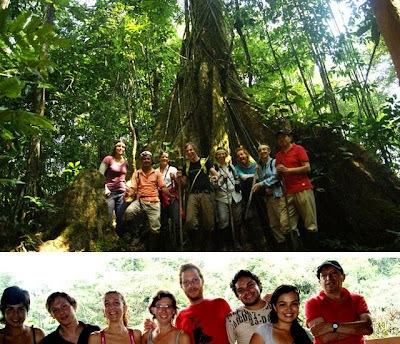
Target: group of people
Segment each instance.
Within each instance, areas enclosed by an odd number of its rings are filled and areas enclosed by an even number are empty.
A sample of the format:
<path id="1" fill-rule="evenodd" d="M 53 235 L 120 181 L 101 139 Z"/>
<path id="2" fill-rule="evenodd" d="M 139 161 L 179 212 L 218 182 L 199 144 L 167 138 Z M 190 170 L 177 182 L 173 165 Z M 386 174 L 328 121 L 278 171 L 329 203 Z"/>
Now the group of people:
<path id="1" fill-rule="evenodd" d="M 153 154 L 147 150 L 140 154 L 141 168 L 134 172 L 129 182 L 124 181 L 128 168 L 128 162 L 123 156 L 125 149 L 125 142 L 119 141 L 115 144 L 111 155 L 104 158 L 99 170 L 106 178 L 105 193 L 107 197 L 109 215 L 112 221 L 114 210 L 116 217 L 116 233 L 122 237 L 129 232 L 132 244 L 145 241 L 147 250 L 175 250 L 184 241 L 189 242 L 191 250 L 224 250 L 228 246 L 238 248 L 243 244 L 250 242 L 254 250 L 263 251 L 269 243 L 270 249 L 286 251 L 291 250 L 298 250 L 300 245 L 298 225 L 299 215 L 303 219 L 306 237 L 303 243 L 310 250 L 317 249 L 317 218 L 313 187 L 307 175 L 310 171 L 310 164 L 305 148 L 292 142 L 292 134 L 284 129 L 276 133 L 277 142 L 281 149 L 273 160 L 269 145 L 263 144 L 258 147 L 259 163 L 251 161 L 248 151 L 242 147 L 237 148 L 235 154 L 237 165 L 233 166 L 228 160 L 228 151 L 223 147 L 218 147 L 215 152 L 215 164 L 208 158 L 199 157 L 197 146 L 193 143 L 187 143 L 184 148 L 188 160 L 183 168 L 179 170 L 169 164 L 169 153 L 161 152 L 159 156 L 160 168 L 153 169 Z M 183 209 L 182 190 L 186 187 L 186 209 Z M 247 223 L 247 238 L 240 229 L 243 222 Z M 164 238 L 158 238 L 160 234 L 171 234 Z M 167 243 L 169 247 L 162 247 L 159 243 Z M 182 231 L 183 217 L 185 223 Z M 147 220 L 142 219 L 144 213 Z"/>
<path id="2" fill-rule="evenodd" d="M 371 316 L 364 298 L 360 295 L 351 293 L 342 286 L 345 279 L 345 274 L 340 264 L 334 260 L 327 260 L 317 267 L 317 277 L 322 289 L 318 295 L 306 301 L 305 308 L 306 326 L 310 329 L 311 334 L 300 325 L 299 315 L 300 293 L 297 287 L 292 285 L 279 285 L 272 294 L 261 298 L 262 284 L 258 277 L 248 270 L 241 270 L 236 273 L 230 284 L 231 289 L 243 305 L 233 311 L 223 298 L 205 299 L 203 295 L 204 278 L 199 267 L 191 263 L 181 265 L 179 271 L 179 280 L 180 286 L 188 299 L 190 305 L 179 312 L 175 296 L 166 290 L 159 290 L 150 301 L 148 308 L 152 318 L 145 321 L 143 336 L 140 330 L 128 328 L 128 306 L 122 294 L 117 291 L 109 291 L 103 296 L 102 309 L 108 325 L 103 329 L 80 321 L 76 318 L 77 301 L 65 292 L 54 292 L 47 298 L 46 307 L 49 313 L 60 324 L 55 331 L 46 336 L 43 330 L 24 324 L 30 305 L 29 293 L 15 286 L 5 289 L 1 299 L 2 322 L 6 324 L 0 331 L 0 342 L 4 344 L 65 344 L 76 343 L 103 344 L 108 343 L 135 344 L 264 344 L 304 344 L 311 343 L 364 344 L 364 335 L 369 335 L 373 332 Z"/>

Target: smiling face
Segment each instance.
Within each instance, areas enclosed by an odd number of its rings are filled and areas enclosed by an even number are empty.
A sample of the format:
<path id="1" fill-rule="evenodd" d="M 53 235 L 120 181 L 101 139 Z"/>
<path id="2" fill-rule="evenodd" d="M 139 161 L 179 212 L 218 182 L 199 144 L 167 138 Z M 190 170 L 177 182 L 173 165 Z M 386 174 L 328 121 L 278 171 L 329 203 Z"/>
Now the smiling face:
<path id="1" fill-rule="evenodd" d="M 285 293 L 279 296 L 277 303 L 273 307 L 277 314 L 278 320 L 278 324 L 279 322 L 288 323 L 292 323 L 298 317 L 299 307 L 299 302 L 298 295 L 294 292 L 288 292 L 290 293 Z"/>
<path id="2" fill-rule="evenodd" d="M 345 278 L 345 277 L 344 273 L 343 276 L 340 271 L 336 268 L 328 265 L 329 266 L 322 267 L 320 271 L 320 278 L 319 282 L 326 294 L 332 294 L 341 293 L 342 289 L 342 285 Z"/>
<path id="3" fill-rule="evenodd" d="M 226 161 L 227 160 L 225 160 L 227 156 L 226 153 L 222 152 L 219 152 L 215 154 L 215 156 L 217 160 L 220 165 L 224 165 Z"/>
<path id="4" fill-rule="evenodd" d="M 240 163 L 241 165 L 246 166 L 249 164 L 249 158 L 245 151 L 243 150 L 238 150 L 236 154 L 237 159 Z"/>
<path id="5" fill-rule="evenodd" d="M 291 136 L 286 135 L 282 133 L 279 133 L 277 137 L 277 142 L 280 147 L 284 149 L 290 147 L 292 138 L 291 137 Z"/>
<path id="6" fill-rule="evenodd" d="M 263 160 L 265 160 L 269 159 L 270 155 L 270 148 L 266 146 L 261 146 L 258 148 L 258 152 L 260 156 Z"/>
<path id="7" fill-rule="evenodd" d="M 261 286 L 256 283 L 252 278 L 246 276 L 239 278 L 235 285 L 236 293 L 238 298 L 245 306 L 250 307 L 255 305 L 261 301 L 260 295 L 261 291 Z"/>
<path id="8" fill-rule="evenodd" d="M 66 326 L 77 321 L 74 307 L 68 302 L 68 300 L 62 297 L 56 297 L 50 307 L 50 311 L 52 316 L 60 323 L 60 325 Z"/>
<path id="9" fill-rule="evenodd" d="M 192 145 L 188 145 L 185 149 L 185 153 L 189 160 L 192 161 L 196 161 L 198 157 L 196 151 Z"/>
<path id="10" fill-rule="evenodd" d="M 182 274 L 182 278 L 181 287 L 188 298 L 192 303 L 195 303 L 203 300 L 203 281 L 199 275 L 197 270 L 193 268 L 185 270 Z"/>
<path id="11" fill-rule="evenodd" d="M 145 155 L 141 157 L 141 163 L 142 167 L 151 167 L 152 165 L 152 156 L 150 155 Z"/>
<path id="12" fill-rule="evenodd" d="M 160 166 L 165 166 L 167 165 L 169 161 L 169 157 L 168 153 L 163 153 L 159 158 Z"/>
<path id="13" fill-rule="evenodd" d="M 124 313 L 127 311 L 127 307 L 124 303 L 122 299 L 119 294 L 115 293 L 107 293 L 104 298 L 103 311 L 104 314 L 107 319 L 111 322 L 118 322 L 123 320 Z"/>
<path id="14" fill-rule="evenodd" d="M 4 315 L 7 326 L 14 327 L 16 328 L 23 327 L 24 322 L 27 316 L 27 310 L 23 303 L 22 302 L 14 305 L 10 305 L 8 304 L 6 305 Z"/>
<path id="15" fill-rule="evenodd" d="M 176 312 L 176 310 L 174 309 L 172 300 L 168 297 L 163 297 L 155 303 L 155 307 L 152 307 L 151 311 L 155 317 L 156 321 L 160 324 L 166 324 L 171 323 L 174 316 Z"/>
<path id="16" fill-rule="evenodd" d="M 125 143 L 121 142 L 117 142 L 114 147 L 115 156 L 116 155 L 120 156 L 123 155 L 125 152 L 126 147 Z"/>

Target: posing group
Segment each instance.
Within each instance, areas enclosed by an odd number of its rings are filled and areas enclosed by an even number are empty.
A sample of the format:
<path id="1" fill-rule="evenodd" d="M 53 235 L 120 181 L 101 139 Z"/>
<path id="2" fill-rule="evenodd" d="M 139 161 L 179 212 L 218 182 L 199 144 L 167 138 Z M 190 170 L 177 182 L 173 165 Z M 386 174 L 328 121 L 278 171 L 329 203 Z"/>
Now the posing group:
<path id="1" fill-rule="evenodd" d="M 189 306 L 178 312 L 175 296 L 167 291 L 158 291 L 152 299 L 148 308 L 154 320 L 146 320 L 144 334 L 128 327 L 128 307 L 122 294 L 116 291 L 108 291 L 103 298 L 102 309 L 107 322 L 107 327 L 101 330 L 98 326 L 86 324 L 78 320 L 75 313 L 77 306 L 75 299 L 63 292 L 52 293 L 47 299 L 46 308 L 59 324 L 55 331 L 46 336 L 42 330 L 24 324 L 30 304 L 28 292 L 17 287 L 9 287 L 4 291 L 1 301 L 1 310 L 5 327 L 0 330 L 0 341 L 4 344 L 60 344 L 78 343 L 101 344 L 132 344 L 136 343 L 147 344 L 288 344 L 328 343 L 347 344 L 365 344 L 363 336 L 373 332 L 371 316 L 364 298 L 360 295 L 351 293 L 342 286 L 346 276 L 340 264 L 334 260 L 327 260 L 317 267 L 317 278 L 323 290 L 316 296 L 306 301 L 305 308 L 306 324 L 312 335 L 300 325 L 299 315 L 300 293 L 297 287 L 292 285 L 279 285 L 272 294 L 261 298 L 262 284 L 258 277 L 248 270 L 241 270 L 235 274 L 230 286 L 242 305 L 233 312 L 224 298 L 205 299 L 203 295 L 204 278 L 201 271 L 196 265 L 189 263 L 182 265 L 179 270 L 179 283 L 189 302 Z"/>
<path id="2" fill-rule="evenodd" d="M 312 250 L 316 246 L 317 220 L 313 187 L 307 175 L 310 171 L 310 163 L 305 149 L 293 143 L 290 132 L 283 130 L 276 133 L 277 142 L 281 149 L 274 160 L 270 155 L 272 149 L 267 145 L 263 144 L 258 147 L 259 163 L 250 160 L 250 156 L 246 148 L 240 147 L 234 152 L 237 163 L 234 167 L 228 160 L 228 151 L 223 147 L 218 147 L 215 152 L 215 164 L 208 158 L 199 157 L 197 146 L 193 143 L 187 143 L 184 148 L 188 160 L 181 170 L 169 165 L 169 153 L 162 152 L 159 157 L 160 167 L 154 170 L 152 153 L 146 150 L 140 154 L 141 168 L 134 172 L 129 183 L 125 183 L 128 163 L 123 157 L 125 143 L 119 141 L 115 145 L 112 155 L 105 157 L 99 169 L 106 176 L 106 193 L 110 218 L 116 213 L 116 232 L 122 237 L 125 231 L 131 233 L 133 243 L 138 243 L 141 236 L 147 244 L 147 250 L 163 250 L 159 243 L 169 241 L 159 237 L 159 233 L 169 233 L 173 240 L 173 246 L 163 249 L 174 250 L 178 245 L 179 240 L 189 239 L 192 249 L 209 250 L 222 250 L 228 245 L 251 244 L 255 250 L 264 250 L 263 242 L 267 240 L 274 243 L 271 249 L 292 250 L 298 249 L 298 225 L 299 215 L 303 220 L 307 237 L 305 241 Z M 182 231 L 183 215 L 182 192 L 186 188 L 185 231 Z M 249 228 L 245 237 L 240 229 L 244 220 Z M 133 197 L 131 204 L 125 202 Z M 146 220 L 141 219 L 144 213 Z"/>

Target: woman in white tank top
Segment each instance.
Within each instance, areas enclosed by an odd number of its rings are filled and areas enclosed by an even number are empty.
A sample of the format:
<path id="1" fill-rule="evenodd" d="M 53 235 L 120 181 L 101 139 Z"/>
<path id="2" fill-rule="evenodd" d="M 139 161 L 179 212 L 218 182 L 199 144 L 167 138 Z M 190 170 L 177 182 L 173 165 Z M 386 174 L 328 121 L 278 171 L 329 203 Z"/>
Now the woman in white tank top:
<path id="1" fill-rule="evenodd" d="M 155 294 L 150 303 L 148 308 L 153 317 L 155 327 L 144 333 L 141 344 L 190 344 L 190 336 L 186 332 L 179 330 L 171 324 L 177 312 L 176 300 L 173 294 L 167 291 L 160 290 Z"/>

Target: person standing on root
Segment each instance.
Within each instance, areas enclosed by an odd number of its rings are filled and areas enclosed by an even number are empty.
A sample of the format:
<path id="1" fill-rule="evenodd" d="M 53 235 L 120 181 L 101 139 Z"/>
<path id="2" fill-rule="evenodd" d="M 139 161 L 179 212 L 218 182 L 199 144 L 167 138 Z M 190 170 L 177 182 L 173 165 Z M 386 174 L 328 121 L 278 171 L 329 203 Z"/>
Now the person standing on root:
<path id="1" fill-rule="evenodd" d="M 198 155 L 198 147 L 193 143 L 189 142 L 184 146 L 185 153 L 189 160 L 186 164 L 186 168 L 182 171 L 176 172 L 179 179 L 181 176 L 182 186 L 185 187 L 190 184 L 187 201 L 186 216 L 186 221 L 185 225 L 188 235 L 193 246 L 201 245 L 205 242 L 209 244 L 213 245 L 215 241 L 213 237 L 214 229 L 214 197 L 211 183 L 208 175 L 211 174 L 213 183 L 218 180 L 218 174 L 208 158 L 200 158 Z M 211 249 L 215 247 L 205 247 L 198 246 L 194 249 Z M 207 238 L 202 237 L 207 233 Z"/>
<path id="2" fill-rule="evenodd" d="M 172 249 L 176 249 L 178 247 L 179 235 L 179 198 L 177 192 L 176 178 L 177 176 L 177 168 L 169 165 L 169 153 L 161 151 L 159 157 L 160 166 L 154 171 L 160 172 L 166 185 L 166 187 L 169 191 L 172 197 L 168 197 L 165 193 L 160 194 L 161 202 L 161 231 L 170 239 L 168 240 L 172 245 Z M 171 229 L 169 223 L 169 218 L 171 221 Z"/>
<path id="3" fill-rule="evenodd" d="M 282 189 L 281 184 L 276 175 L 275 160 L 270 156 L 271 150 L 269 146 L 265 144 L 261 144 L 258 148 L 258 152 L 260 156 L 260 164 L 259 181 L 253 186 L 253 191 L 257 193 L 260 190 L 264 188 L 267 200 L 267 210 L 269 222 L 272 232 L 280 250 L 284 251 L 286 247 L 285 236 L 281 229 L 280 218 L 282 210 L 285 205 L 282 196 Z"/>
<path id="4" fill-rule="evenodd" d="M 215 155 L 217 162 L 215 165 L 215 169 L 219 174 L 218 180 L 215 184 L 215 194 L 217 213 L 217 225 L 220 236 L 219 242 L 221 242 L 224 249 L 229 237 L 235 240 L 237 235 L 234 233 L 239 233 L 241 221 L 241 215 L 242 209 L 241 204 L 242 196 L 240 190 L 240 182 L 236 171 L 232 164 L 226 162 L 227 152 L 222 146 L 216 149 Z M 232 233 L 229 233 L 229 226 L 231 226 Z M 231 240 L 229 240 L 235 244 L 237 244 Z"/>
<path id="5" fill-rule="evenodd" d="M 264 200 L 252 191 L 253 188 L 258 177 L 259 167 L 255 162 L 250 161 L 250 156 L 247 150 L 241 146 L 235 150 L 237 164 L 235 168 L 240 180 L 243 200 L 242 201 L 243 206 L 242 208 L 243 222 L 246 223 L 246 238 L 242 238 L 242 243 L 247 242 L 254 247 L 253 249 L 257 251 L 265 251 L 267 247 L 267 244 L 263 230 L 266 220 L 264 215 L 266 206 Z"/>
<path id="6" fill-rule="evenodd" d="M 297 237 L 298 230 L 297 227 L 299 215 L 302 217 L 306 231 L 306 237 L 303 244 L 310 249 L 318 249 L 317 237 L 317 215 L 313 187 L 307 175 L 311 170 L 308 155 L 303 147 L 292 142 L 292 133 L 286 130 L 281 130 L 276 133 L 277 142 L 281 149 L 276 156 L 276 163 L 277 177 L 282 180 L 284 187 L 285 205 L 282 209 L 280 220 L 282 230 L 285 234 L 287 240 L 290 240 L 290 231 L 294 231 L 297 233 L 292 237 Z"/>
<path id="7" fill-rule="evenodd" d="M 106 179 L 105 190 L 105 195 L 107 199 L 109 216 L 112 223 L 113 218 L 113 213 L 115 210 L 116 220 L 116 232 L 118 236 L 122 237 L 125 228 L 124 215 L 126 209 L 128 205 L 123 199 L 126 189 L 125 177 L 128 169 L 128 162 L 123 156 L 126 146 L 124 141 L 118 140 L 114 145 L 111 155 L 105 157 L 101 163 L 99 170 L 100 173 L 104 175 Z"/>
<path id="8" fill-rule="evenodd" d="M 131 197 L 136 191 L 136 200 L 132 202 L 126 210 L 125 215 L 126 221 L 132 221 L 129 225 L 131 227 L 135 227 L 133 232 L 137 232 L 137 223 L 132 222 L 143 212 L 146 214 L 150 227 L 149 232 L 145 233 L 146 249 L 149 251 L 158 251 L 161 249 L 160 230 L 160 208 L 159 189 L 163 191 L 168 197 L 172 196 L 165 186 L 165 183 L 160 172 L 156 172 L 152 167 L 152 153 L 148 151 L 145 151 L 140 154 L 141 163 L 142 167 L 132 175 L 131 182 L 131 188 L 129 188 L 125 196 L 127 198 Z"/>

